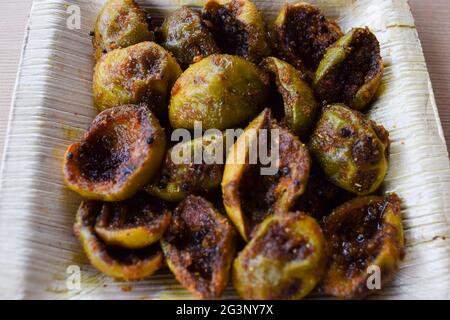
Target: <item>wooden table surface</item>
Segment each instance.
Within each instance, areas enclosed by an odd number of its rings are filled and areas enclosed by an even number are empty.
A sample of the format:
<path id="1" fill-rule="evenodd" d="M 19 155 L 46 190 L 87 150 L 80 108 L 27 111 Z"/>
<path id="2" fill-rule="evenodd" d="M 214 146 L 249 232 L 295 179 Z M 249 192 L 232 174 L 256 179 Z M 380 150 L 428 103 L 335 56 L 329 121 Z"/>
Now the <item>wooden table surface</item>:
<path id="1" fill-rule="evenodd" d="M 448 147 L 450 147 L 450 18 L 450 0 L 435 0 L 431 1 L 421 0 L 409 0 L 410 5 L 413 12 L 427 62 Z M 0 0 L 0 53 L 0 159 L 3 152 L 4 137 L 7 125 L 10 106 L 25 30 L 26 23 L 31 6 L 33 0 Z"/>

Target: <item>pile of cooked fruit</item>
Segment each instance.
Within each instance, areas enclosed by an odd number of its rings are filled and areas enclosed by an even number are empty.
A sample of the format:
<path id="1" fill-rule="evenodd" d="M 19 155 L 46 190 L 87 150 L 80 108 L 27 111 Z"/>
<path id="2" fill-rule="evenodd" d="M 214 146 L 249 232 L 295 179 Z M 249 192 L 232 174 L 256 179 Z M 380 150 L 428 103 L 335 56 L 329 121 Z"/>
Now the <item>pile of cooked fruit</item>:
<path id="1" fill-rule="evenodd" d="M 211 299 L 220 297 L 230 278 L 239 296 L 246 299 L 301 299 L 314 291 L 341 298 L 361 298 L 369 293 L 370 267 L 377 266 L 382 285 L 392 278 L 403 255 L 404 242 L 399 199 L 395 194 L 382 195 L 380 188 L 388 169 L 389 134 L 383 127 L 366 118 L 365 114 L 381 82 L 383 67 L 377 37 L 367 28 L 355 28 L 344 34 L 336 23 L 323 15 L 320 10 L 306 3 L 285 4 L 274 21 L 267 25 L 257 7 L 250 0 L 207 0 L 200 12 L 183 6 L 158 25 L 133 0 L 108 0 L 102 9 L 92 32 L 96 63 L 93 79 L 94 104 L 100 112 L 79 142 L 72 144 L 64 155 L 64 176 L 68 187 L 86 198 L 78 209 L 74 231 L 93 266 L 111 277 L 131 281 L 149 277 L 166 263 L 178 281 L 197 297 Z M 194 162 L 190 153 L 181 161 L 173 161 L 172 152 L 178 145 L 169 141 L 171 132 L 179 128 L 192 130 L 198 120 L 204 129 L 246 128 L 230 148 L 225 163 Z M 250 146 L 261 143 L 252 129 L 278 129 L 279 151 L 276 175 L 262 175 L 262 165 L 249 163 Z M 216 149 L 207 146 L 224 143 L 224 136 L 206 136 L 183 142 L 183 151 L 201 146 L 206 154 Z"/>

